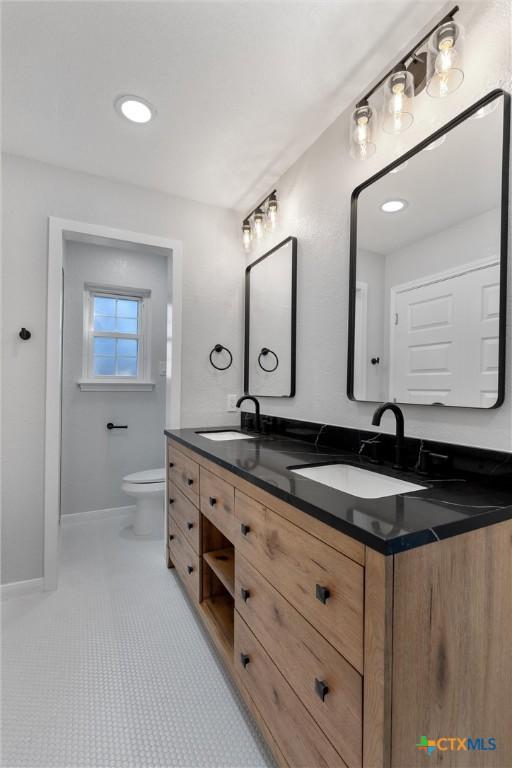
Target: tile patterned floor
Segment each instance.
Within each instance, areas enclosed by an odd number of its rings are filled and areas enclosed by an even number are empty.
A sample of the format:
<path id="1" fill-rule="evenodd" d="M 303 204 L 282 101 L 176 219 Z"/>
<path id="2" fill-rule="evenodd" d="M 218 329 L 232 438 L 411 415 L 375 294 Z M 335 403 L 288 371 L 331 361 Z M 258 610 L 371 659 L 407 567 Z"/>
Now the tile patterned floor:
<path id="1" fill-rule="evenodd" d="M 7 768 L 158 768 L 175 766 L 195 768 L 246 768 L 272 766 L 272 759 L 248 713 L 217 658 L 202 627 L 189 606 L 173 572 L 164 567 L 162 541 L 136 540 L 132 534 L 128 517 L 66 525 L 62 531 L 60 586 L 56 592 L 15 598 L 3 602 L 2 685 L 3 718 L 2 739 L 2 767 Z"/>

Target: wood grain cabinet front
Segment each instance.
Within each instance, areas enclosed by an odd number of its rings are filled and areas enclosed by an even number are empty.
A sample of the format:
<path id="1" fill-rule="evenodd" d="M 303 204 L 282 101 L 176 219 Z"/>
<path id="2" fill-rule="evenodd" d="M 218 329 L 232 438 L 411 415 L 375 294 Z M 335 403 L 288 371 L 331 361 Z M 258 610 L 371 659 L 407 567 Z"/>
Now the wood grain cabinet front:
<path id="1" fill-rule="evenodd" d="M 363 678 L 271 585 L 265 578 L 241 556 L 236 557 L 235 597 L 237 610 L 333 745 L 351 768 L 362 768 L 362 746 Z"/>
<path id="2" fill-rule="evenodd" d="M 237 490 L 235 494 L 235 513 L 237 524 L 235 546 L 237 551 L 268 579 L 279 592 L 362 674 L 363 669 L 364 581 L 364 568 L 316 538 Z"/>
<path id="3" fill-rule="evenodd" d="M 186 539 L 196 553 L 199 553 L 200 541 L 200 514 L 197 508 L 173 483 L 169 482 L 168 487 L 168 507 L 169 513 L 181 529 Z"/>
<path id="4" fill-rule="evenodd" d="M 288 764 L 294 768 L 348 768 L 346 764 L 325 736 L 257 639 L 237 612 L 235 612 L 235 666 L 240 682 L 245 688 L 273 735 Z"/>
<path id="5" fill-rule="evenodd" d="M 175 485 L 193 502 L 196 507 L 199 507 L 199 465 L 187 456 L 184 455 L 171 444 L 168 450 L 168 480 Z"/>
<path id="6" fill-rule="evenodd" d="M 200 575 L 199 558 L 187 541 L 181 529 L 173 518 L 170 516 L 168 533 L 169 543 L 169 551 L 171 559 L 184 585 L 196 604 L 200 598 Z"/>
<path id="7" fill-rule="evenodd" d="M 200 507 L 202 514 L 206 516 L 221 533 L 231 541 L 233 540 L 234 522 L 234 487 L 230 484 L 202 467 L 200 473 Z"/>

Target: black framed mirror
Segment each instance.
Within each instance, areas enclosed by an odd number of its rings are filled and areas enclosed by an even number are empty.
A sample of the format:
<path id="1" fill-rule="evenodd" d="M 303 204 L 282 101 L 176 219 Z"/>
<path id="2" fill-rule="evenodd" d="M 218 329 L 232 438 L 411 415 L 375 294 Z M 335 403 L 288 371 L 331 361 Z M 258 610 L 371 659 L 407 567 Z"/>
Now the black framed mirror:
<path id="1" fill-rule="evenodd" d="M 245 339 L 244 362 L 244 391 L 252 395 L 271 397 L 293 397 L 295 393 L 297 285 L 297 238 L 288 237 L 247 267 L 245 279 Z"/>
<path id="2" fill-rule="evenodd" d="M 351 205 L 350 279 L 347 395 L 353 400 L 372 402 L 392 401 L 402 404 L 495 408 L 503 402 L 505 386 L 505 358 L 510 116 L 510 96 L 501 90 L 495 90 L 353 191 Z"/>

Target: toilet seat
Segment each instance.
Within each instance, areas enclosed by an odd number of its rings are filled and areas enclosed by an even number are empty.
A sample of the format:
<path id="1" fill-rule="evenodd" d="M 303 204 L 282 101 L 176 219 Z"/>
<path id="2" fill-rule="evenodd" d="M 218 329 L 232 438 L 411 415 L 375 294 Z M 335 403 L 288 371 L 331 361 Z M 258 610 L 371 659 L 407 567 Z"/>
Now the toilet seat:
<path id="1" fill-rule="evenodd" d="M 128 475 L 123 478 L 123 483 L 140 484 L 157 484 L 165 482 L 165 468 L 159 468 L 136 472 Z"/>

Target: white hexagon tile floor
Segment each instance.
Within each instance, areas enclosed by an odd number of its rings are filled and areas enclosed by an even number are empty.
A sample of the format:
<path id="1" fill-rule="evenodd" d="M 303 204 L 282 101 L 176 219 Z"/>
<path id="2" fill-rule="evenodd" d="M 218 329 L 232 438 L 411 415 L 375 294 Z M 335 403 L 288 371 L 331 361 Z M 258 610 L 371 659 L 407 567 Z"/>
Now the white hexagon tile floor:
<path id="1" fill-rule="evenodd" d="M 195 768 L 248 768 L 274 765 L 255 725 L 219 661 L 199 621 L 188 604 L 173 572 L 165 569 L 162 541 L 134 539 L 127 517 L 66 524 L 62 529 L 60 583 L 56 592 L 13 598 L 3 602 L 2 765 L 6 768 L 159 768 L 176 766 Z"/>

